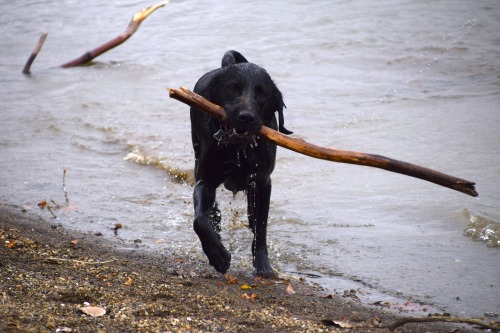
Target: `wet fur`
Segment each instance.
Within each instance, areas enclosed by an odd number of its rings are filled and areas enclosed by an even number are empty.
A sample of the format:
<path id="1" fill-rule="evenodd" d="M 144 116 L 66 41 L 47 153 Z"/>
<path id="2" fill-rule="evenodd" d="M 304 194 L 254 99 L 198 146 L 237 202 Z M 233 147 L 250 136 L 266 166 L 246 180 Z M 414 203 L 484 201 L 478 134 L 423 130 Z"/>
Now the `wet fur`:
<path id="1" fill-rule="evenodd" d="M 267 225 L 271 192 L 271 174 L 275 166 L 276 145 L 256 136 L 257 131 L 264 125 L 287 134 L 292 133 L 284 127 L 283 107 L 285 107 L 281 93 L 267 72 L 262 68 L 247 61 L 245 57 L 235 51 L 227 51 L 222 60 L 222 67 L 209 72 L 202 76 L 195 85 L 194 92 L 223 107 L 228 119 L 227 124 L 223 124 L 214 118 L 196 109 L 191 108 L 192 141 L 195 157 L 195 175 L 196 183 L 193 195 L 195 216 L 194 221 L 194 229 L 200 239 L 203 250 L 212 266 L 219 272 L 224 273 L 230 268 L 231 255 L 223 245 L 218 233 L 219 227 L 215 216 L 219 216 L 216 201 L 216 190 L 222 183 L 231 192 L 245 191 L 247 195 L 247 211 L 249 226 L 253 233 L 252 251 L 254 274 L 260 276 L 271 277 L 275 275 L 268 258 L 267 241 Z M 274 113 L 278 113 L 278 122 Z"/>

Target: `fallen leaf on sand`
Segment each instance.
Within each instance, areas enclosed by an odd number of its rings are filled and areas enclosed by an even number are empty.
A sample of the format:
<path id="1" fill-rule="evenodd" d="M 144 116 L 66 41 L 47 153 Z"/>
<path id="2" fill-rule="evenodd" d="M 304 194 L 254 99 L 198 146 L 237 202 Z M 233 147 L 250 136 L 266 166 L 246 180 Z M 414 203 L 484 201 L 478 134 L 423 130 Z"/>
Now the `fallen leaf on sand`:
<path id="1" fill-rule="evenodd" d="M 255 294 L 251 294 L 251 296 L 250 296 L 246 293 L 245 293 L 239 297 L 242 299 L 247 299 L 251 302 L 254 302 L 255 299 L 259 297 Z"/>
<path id="2" fill-rule="evenodd" d="M 16 245 L 15 247 L 15 241 L 12 239 L 10 239 L 8 243 L 8 248 L 11 249 L 15 249 Z"/>
<path id="3" fill-rule="evenodd" d="M 76 240 L 71 240 L 70 243 L 74 245 L 77 245 L 78 244 L 78 240 L 74 239 Z"/>
<path id="4" fill-rule="evenodd" d="M 226 276 L 227 280 L 226 284 L 238 284 L 238 280 L 234 277 L 231 276 L 227 274 Z"/>
<path id="5" fill-rule="evenodd" d="M 126 282 L 123 283 L 126 285 L 131 286 L 133 283 L 133 279 L 129 277 L 128 277 Z"/>
<path id="6" fill-rule="evenodd" d="M 86 306 L 88 307 L 83 307 L 79 309 L 84 313 L 93 317 L 99 317 L 104 315 L 105 313 L 106 315 L 106 311 L 104 308 L 100 307 Z"/>
<path id="7" fill-rule="evenodd" d="M 286 289 L 287 294 L 291 295 L 295 294 L 295 292 L 291 284 L 288 284 L 287 288 Z"/>
<path id="8" fill-rule="evenodd" d="M 252 289 L 252 287 L 246 284 L 243 285 L 239 288 L 243 290 Z"/>

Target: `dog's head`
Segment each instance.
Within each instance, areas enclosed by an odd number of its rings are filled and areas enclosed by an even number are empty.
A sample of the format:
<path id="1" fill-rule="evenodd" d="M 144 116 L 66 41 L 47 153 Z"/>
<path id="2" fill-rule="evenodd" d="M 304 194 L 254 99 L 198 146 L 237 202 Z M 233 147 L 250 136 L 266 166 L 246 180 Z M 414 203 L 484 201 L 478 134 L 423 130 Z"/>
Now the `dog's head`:
<path id="1" fill-rule="evenodd" d="M 248 61 L 239 53 L 235 51 L 228 51 L 222 61 L 222 66 L 215 75 L 210 88 L 209 99 L 226 110 L 228 134 L 237 140 L 243 140 L 256 134 L 263 124 L 276 129 L 285 134 L 292 134 L 284 127 L 283 108 L 285 107 L 281 93 L 267 72 L 262 68 Z M 276 124 L 275 112 L 278 112 L 278 124 Z"/>

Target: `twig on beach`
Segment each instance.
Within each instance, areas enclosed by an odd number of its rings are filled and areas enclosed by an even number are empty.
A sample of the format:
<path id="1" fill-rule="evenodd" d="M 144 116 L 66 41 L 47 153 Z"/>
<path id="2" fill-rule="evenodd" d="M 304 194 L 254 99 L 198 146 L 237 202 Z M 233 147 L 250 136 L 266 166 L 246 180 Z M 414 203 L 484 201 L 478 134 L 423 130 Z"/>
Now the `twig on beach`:
<path id="1" fill-rule="evenodd" d="M 26 74 L 30 74 L 30 69 L 32 64 L 37 56 L 43 45 L 48 34 L 49 33 L 43 33 L 39 39 L 39 40 L 35 48 L 32 53 L 29 57 L 23 69 L 22 73 L 28 75 Z"/>
<path id="2" fill-rule="evenodd" d="M 54 219 L 58 218 L 57 217 L 52 210 L 50 205 L 48 203 L 46 206 L 48 211 L 50 212 Z"/>
<path id="3" fill-rule="evenodd" d="M 475 325 L 479 326 L 484 329 L 489 329 L 493 331 L 500 331 L 500 324 L 491 324 L 485 323 L 477 319 L 467 318 L 437 316 L 439 317 L 412 317 L 402 318 L 390 325 L 386 327 L 391 330 L 394 330 L 399 327 L 409 323 L 439 322 L 462 323 L 471 325 Z"/>
<path id="4" fill-rule="evenodd" d="M 66 207 L 70 206 L 69 205 L 69 201 L 68 194 L 66 188 L 66 176 L 67 170 L 65 167 L 63 171 L 62 184 L 62 189 L 64 194 L 65 200 L 65 205 L 58 204 L 57 201 L 56 203 L 52 197 L 50 201 L 55 205 L 55 207 L 58 209 Z"/>
<path id="5" fill-rule="evenodd" d="M 54 219 L 57 218 L 57 217 L 52 210 L 52 208 L 49 203 L 48 204 L 46 200 L 41 200 L 37 205 L 40 209 L 44 209 L 47 208 L 47 209 L 51 214 Z M 55 207 L 59 206 L 52 200 L 51 201 L 57 206 Z"/>
<path id="6" fill-rule="evenodd" d="M 66 203 L 67 207 L 69 205 L 68 192 L 67 194 L 66 185 L 66 180 L 65 182 L 67 170 L 65 166 L 64 168 L 63 175 L 63 187 L 62 187 Z"/>
<path id="7" fill-rule="evenodd" d="M 56 209 L 60 209 L 62 208 L 69 207 L 69 201 L 68 194 L 66 188 L 66 176 L 67 170 L 65 167 L 63 171 L 62 183 L 62 187 L 65 199 L 65 205 L 62 205 L 58 203 L 52 198 L 50 200 L 53 204 Z M 53 213 L 52 206 L 45 200 L 43 200 L 38 203 L 38 207 L 42 209 L 46 208 L 50 212 L 53 217 L 54 218 L 58 218 L 57 217 L 54 212 Z"/>
<path id="8" fill-rule="evenodd" d="M 337 162 L 368 166 L 374 167 L 418 178 L 465 193 L 472 196 L 477 196 L 478 194 L 475 189 L 475 183 L 470 181 L 451 176 L 428 168 L 378 155 L 342 150 L 315 145 L 307 142 L 299 138 L 287 136 L 263 125 L 257 134 L 262 137 L 280 146 L 311 157 Z M 227 121 L 225 110 L 220 106 L 215 104 L 196 94 L 185 87 L 178 89 L 172 88 L 168 89 L 171 97 L 199 110 L 207 113 L 223 122 Z"/>
<path id="9" fill-rule="evenodd" d="M 53 262 L 57 263 L 61 261 L 64 262 L 69 262 L 81 264 L 86 265 L 97 265 L 109 263 L 114 261 L 116 260 L 100 261 L 84 261 L 72 259 L 59 258 L 55 257 L 51 257 L 47 258 L 41 258 L 44 260 L 49 262 Z"/>
<path id="10" fill-rule="evenodd" d="M 124 32 L 107 42 L 92 50 L 85 53 L 81 56 L 60 66 L 64 68 L 72 67 L 88 63 L 93 59 L 126 41 L 129 38 L 137 31 L 141 23 L 153 12 L 169 3 L 169 0 L 163 1 L 147 8 L 142 10 L 134 15 L 132 19 L 127 27 Z"/>

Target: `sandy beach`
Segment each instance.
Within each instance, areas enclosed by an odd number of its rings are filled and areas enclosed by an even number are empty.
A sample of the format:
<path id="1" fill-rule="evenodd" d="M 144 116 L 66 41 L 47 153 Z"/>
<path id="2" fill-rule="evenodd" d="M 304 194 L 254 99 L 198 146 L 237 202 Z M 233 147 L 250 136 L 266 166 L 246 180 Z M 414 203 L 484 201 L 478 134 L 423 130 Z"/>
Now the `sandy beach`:
<path id="1" fill-rule="evenodd" d="M 2 273 L 0 284 L 0 331 L 5 332 L 391 332 L 387 327 L 403 316 L 408 317 L 411 313 L 398 314 L 386 311 L 382 306 L 361 304 L 355 298 L 328 294 L 322 289 L 306 283 L 299 278 L 287 276 L 272 281 L 252 278 L 247 271 L 234 276 L 215 274 L 205 262 L 192 262 L 187 258 L 161 257 L 140 252 L 119 250 L 102 237 L 66 230 L 57 225 L 57 221 L 44 218 L 32 211 L 27 212 L 16 206 L 0 205 L 0 269 Z M 395 330 L 401 332 L 478 332 L 470 324 L 434 323 L 407 324 Z M 85 314 L 94 309 L 97 314 Z"/>

